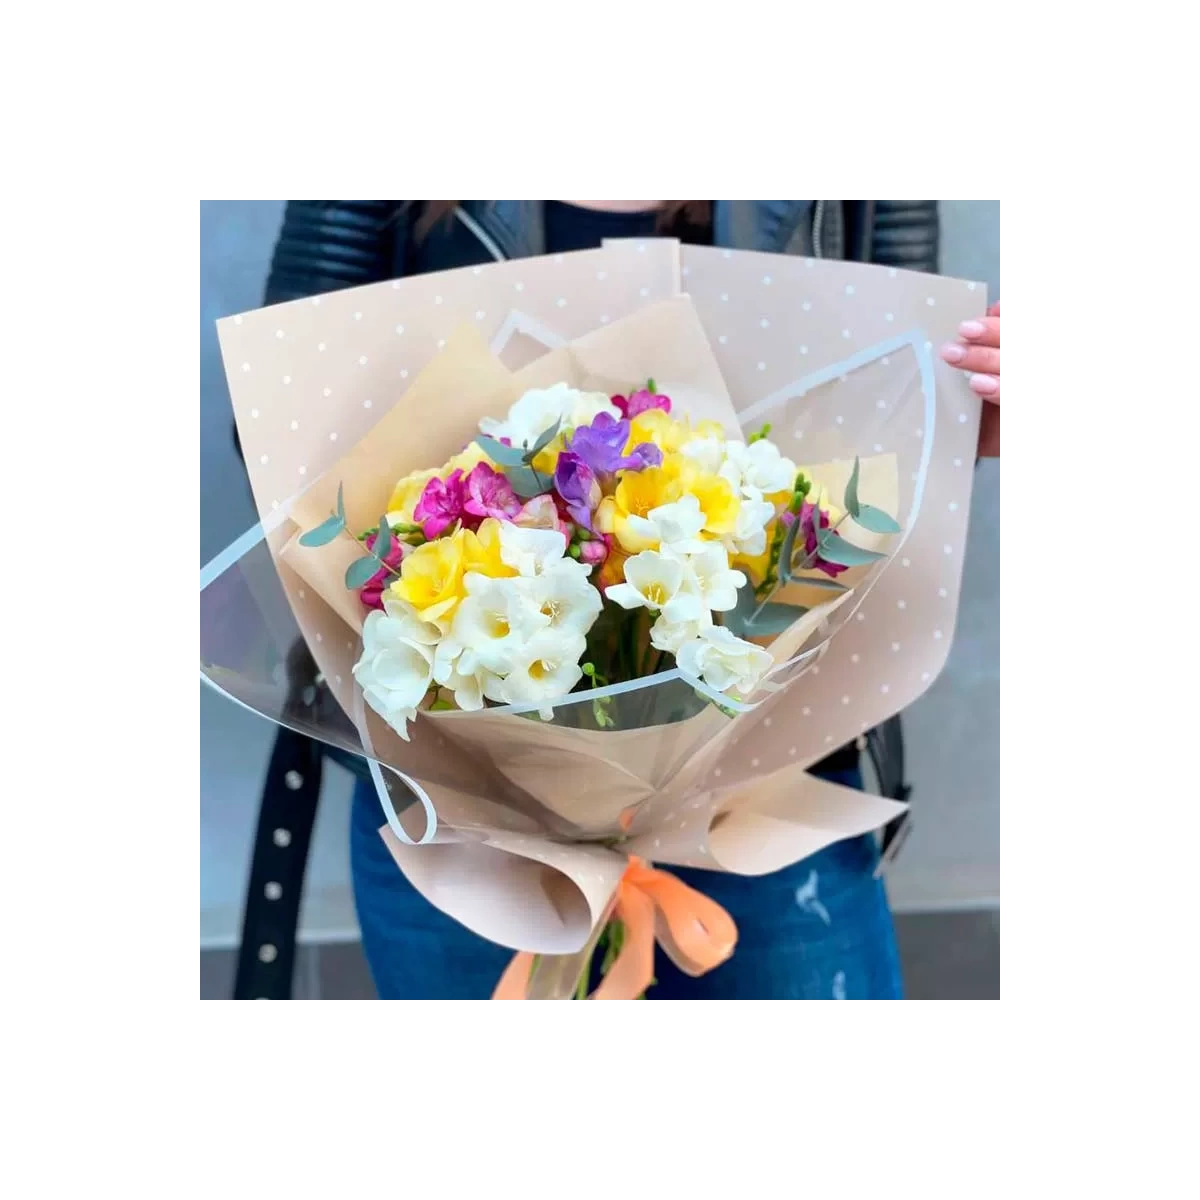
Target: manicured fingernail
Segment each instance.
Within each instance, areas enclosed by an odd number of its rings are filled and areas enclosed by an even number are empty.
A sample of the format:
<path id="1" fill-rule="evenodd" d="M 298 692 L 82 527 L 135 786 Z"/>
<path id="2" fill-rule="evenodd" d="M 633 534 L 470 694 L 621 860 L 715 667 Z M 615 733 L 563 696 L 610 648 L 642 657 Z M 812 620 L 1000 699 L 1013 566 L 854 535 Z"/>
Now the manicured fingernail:
<path id="1" fill-rule="evenodd" d="M 999 392 L 999 381 L 990 375 L 976 374 L 969 377 L 969 386 L 980 395 L 991 395 Z"/>
<path id="2" fill-rule="evenodd" d="M 959 327 L 959 333 L 964 337 L 970 338 L 979 336 L 983 334 L 985 330 L 984 326 L 981 322 L 973 320 L 969 320 L 961 323 Z"/>
<path id="3" fill-rule="evenodd" d="M 966 350 L 963 346 L 952 343 L 942 345 L 940 352 L 942 359 L 948 363 L 955 364 L 962 362 L 966 355 Z"/>

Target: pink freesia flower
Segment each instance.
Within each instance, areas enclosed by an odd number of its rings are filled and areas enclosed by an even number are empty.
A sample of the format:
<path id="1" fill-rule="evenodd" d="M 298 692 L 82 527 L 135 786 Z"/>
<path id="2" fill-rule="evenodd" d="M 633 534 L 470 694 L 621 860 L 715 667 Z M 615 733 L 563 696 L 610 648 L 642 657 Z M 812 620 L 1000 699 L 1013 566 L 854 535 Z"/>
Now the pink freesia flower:
<path id="1" fill-rule="evenodd" d="M 360 591 L 360 599 L 367 609 L 383 610 L 382 592 L 395 577 L 392 573 L 381 568 L 377 573 L 370 578 Z M 391 548 L 384 558 L 389 567 L 398 569 L 404 556 L 411 547 L 407 544 L 393 537 Z M 371 534 L 364 540 L 368 549 L 374 548 L 378 534 Z"/>
<path id="2" fill-rule="evenodd" d="M 528 500 L 513 519 L 513 523 L 524 528 L 547 529 L 560 531 L 570 541 L 572 534 L 572 527 L 562 516 L 552 496 L 548 494 L 541 494 Z"/>
<path id="3" fill-rule="evenodd" d="M 506 477 L 492 468 L 489 464 L 481 462 L 472 469 L 466 480 L 466 497 L 463 507 L 465 513 L 477 518 L 477 522 L 467 522 L 474 525 L 489 516 L 510 523 L 521 510 L 521 505 Z"/>
<path id="4" fill-rule="evenodd" d="M 804 502 L 801 507 L 800 518 L 801 525 L 800 532 L 804 534 L 806 556 L 812 557 L 817 550 L 818 544 L 816 528 L 827 528 L 830 524 L 828 512 L 815 505 Z M 811 566 L 834 578 L 847 569 L 844 565 L 829 562 L 817 554 Z M 816 522 L 816 513 L 819 513 L 819 527 Z"/>
<path id="5" fill-rule="evenodd" d="M 414 509 L 414 520 L 420 524 L 427 539 L 436 538 L 448 527 L 461 518 L 467 498 L 466 482 L 460 469 L 456 469 L 444 480 L 435 477 L 427 483 Z"/>
<path id="6" fill-rule="evenodd" d="M 580 561 L 590 565 L 602 564 L 606 559 L 608 555 L 607 534 L 603 538 L 584 541 L 580 543 Z"/>
<path id="7" fill-rule="evenodd" d="M 668 396 L 643 389 L 631 394 L 628 398 L 621 396 L 615 396 L 611 397 L 612 402 L 621 412 L 625 419 L 631 420 L 642 413 L 654 409 L 660 409 L 667 413 L 671 412 L 671 401 Z"/>

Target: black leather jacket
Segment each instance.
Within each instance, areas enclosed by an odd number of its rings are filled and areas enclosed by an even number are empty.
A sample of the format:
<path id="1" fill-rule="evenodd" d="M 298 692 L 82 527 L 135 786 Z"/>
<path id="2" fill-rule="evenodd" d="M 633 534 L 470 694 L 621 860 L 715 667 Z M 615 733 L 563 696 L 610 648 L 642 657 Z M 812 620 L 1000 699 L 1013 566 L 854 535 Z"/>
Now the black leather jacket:
<path id="1" fill-rule="evenodd" d="M 397 277 L 544 253 L 540 201 L 463 201 L 450 221 L 437 223 L 422 240 L 412 235 L 425 201 L 288 201 L 271 268 L 264 302 L 270 304 Z M 939 231 L 937 201 L 714 201 L 713 242 L 722 246 L 872 262 L 930 272 L 937 271 Z"/>

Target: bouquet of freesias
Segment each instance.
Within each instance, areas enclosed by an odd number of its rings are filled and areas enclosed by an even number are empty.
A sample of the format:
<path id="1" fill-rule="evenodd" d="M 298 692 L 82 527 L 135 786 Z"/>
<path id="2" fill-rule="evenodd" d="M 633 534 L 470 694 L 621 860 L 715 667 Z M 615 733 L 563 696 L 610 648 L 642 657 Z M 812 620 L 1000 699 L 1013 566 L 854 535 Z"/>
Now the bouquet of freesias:
<path id="1" fill-rule="evenodd" d="M 264 523 L 202 572 L 202 671 L 207 681 L 254 710 L 365 757 L 382 804 L 381 833 L 404 874 L 434 903 L 481 934 L 519 952 L 496 990 L 499 997 L 565 997 L 638 998 L 652 982 L 655 944 L 693 974 L 711 969 L 733 953 L 737 933 L 727 913 L 656 863 L 763 874 L 891 819 L 903 806 L 811 777 L 805 768 L 830 747 L 840 718 L 867 692 L 820 674 L 898 551 L 917 554 L 912 528 L 932 464 L 933 396 L 906 373 L 884 415 L 922 413 L 916 440 L 882 433 L 883 393 L 874 376 L 857 419 L 842 416 L 856 374 L 878 360 L 855 361 L 753 404 L 733 399 L 694 301 L 631 299 L 624 317 L 582 318 L 584 333 L 551 340 L 516 370 L 506 365 L 470 321 L 440 328 L 416 374 L 359 353 L 362 372 L 324 383 L 327 348 L 356 330 L 373 297 L 410 331 L 431 285 L 437 308 L 454 287 L 526 290 L 558 265 L 537 260 L 486 268 L 289 304 L 221 327 L 230 378 L 240 425 L 251 434 L 267 400 L 250 355 L 289 354 L 269 364 L 292 386 L 303 380 L 324 433 L 298 452 L 301 491 L 280 501 L 267 464 L 290 450 L 284 422 L 248 454 Z M 613 247 L 572 258 L 651 271 L 662 261 Z M 294 678 L 294 649 L 302 639 L 318 665 L 315 679 Z M 329 447 L 353 419 L 364 423 L 346 454 Z M 906 656 L 894 639 L 888 662 L 872 654 L 880 673 Z M 486 312 L 477 289 L 465 305 Z M 824 714 L 832 732 L 812 731 Z"/>

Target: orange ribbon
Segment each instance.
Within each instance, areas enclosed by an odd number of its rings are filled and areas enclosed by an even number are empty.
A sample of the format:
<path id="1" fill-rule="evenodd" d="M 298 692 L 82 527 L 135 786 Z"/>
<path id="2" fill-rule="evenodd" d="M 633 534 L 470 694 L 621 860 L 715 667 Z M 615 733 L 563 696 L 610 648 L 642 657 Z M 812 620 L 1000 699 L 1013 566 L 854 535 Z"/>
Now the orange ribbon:
<path id="1" fill-rule="evenodd" d="M 649 866 L 641 859 L 633 855 L 619 883 L 612 918 L 623 922 L 625 936 L 619 955 L 590 999 L 603 1000 L 629 1000 L 641 996 L 652 983 L 654 950 L 656 939 L 681 971 L 696 977 L 720 965 L 733 953 L 738 933 L 731 916 L 718 904 L 669 873 Z M 525 999 L 536 956 L 521 951 L 510 961 L 493 994 L 493 999 Z"/>

